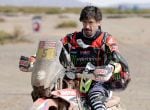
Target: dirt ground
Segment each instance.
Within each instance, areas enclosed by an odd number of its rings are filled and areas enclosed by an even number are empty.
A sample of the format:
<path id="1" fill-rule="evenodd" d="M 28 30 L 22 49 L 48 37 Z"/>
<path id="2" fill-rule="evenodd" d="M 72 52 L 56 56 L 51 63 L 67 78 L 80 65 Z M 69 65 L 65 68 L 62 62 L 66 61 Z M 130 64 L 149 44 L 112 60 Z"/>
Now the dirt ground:
<path id="1" fill-rule="evenodd" d="M 8 16 L 0 15 L 1 18 L 2 16 L 5 20 L 5 22 L 0 22 L 0 29 L 10 33 L 14 31 L 14 28 L 19 27 L 23 31 L 26 38 L 31 40 L 33 43 L 22 43 L 12 44 L 0 45 L 0 110 L 29 110 L 32 104 L 32 101 L 30 95 L 31 89 L 32 91 L 31 84 L 31 73 L 24 73 L 18 70 L 18 65 L 19 57 L 22 55 L 29 56 L 35 54 L 39 40 L 42 39 L 48 38 L 57 40 L 64 36 L 68 33 L 76 31 L 79 31 L 82 27 L 81 23 L 78 20 L 79 15 L 69 14 L 65 14 L 63 15 L 42 15 L 42 30 L 37 33 L 32 31 L 32 19 L 33 15 L 22 15 Z M 128 110 L 150 110 L 150 72 L 149 74 L 150 68 L 150 57 L 149 59 L 150 53 L 150 36 L 149 38 L 150 33 L 149 29 L 150 23 L 150 19 L 146 18 L 138 17 L 125 18 L 115 19 L 109 19 L 104 16 L 102 23 L 102 27 L 103 31 L 107 31 L 115 37 L 118 42 L 120 50 L 122 54 L 128 61 L 131 73 L 132 80 L 128 87 L 125 91 L 119 92 L 115 92 L 115 95 L 121 96 L 121 105 Z M 78 28 L 71 28 L 55 29 L 56 25 L 61 22 L 67 20 L 75 20 L 78 24 Z"/>

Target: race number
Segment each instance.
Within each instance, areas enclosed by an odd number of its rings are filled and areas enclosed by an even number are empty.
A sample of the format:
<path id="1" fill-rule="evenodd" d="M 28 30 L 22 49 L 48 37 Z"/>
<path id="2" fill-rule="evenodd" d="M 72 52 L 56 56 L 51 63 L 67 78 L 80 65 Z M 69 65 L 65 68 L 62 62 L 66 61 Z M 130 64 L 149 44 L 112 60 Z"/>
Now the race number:
<path id="1" fill-rule="evenodd" d="M 56 54 L 56 52 L 55 48 L 50 48 L 48 49 L 39 49 L 37 55 L 37 56 L 39 59 L 43 58 L 51 60 L 55 58 Z"/>
<path id="2" fill-rule="evenodd" d="M 37 58 L 40 59 L 45 58 L 43 59 L 53 60 L 56 56 L 56 42 L 48 41 L 43 42 L 45 41 L 41 41 L 39 44 L 39 46 L 37 54 Z"/>

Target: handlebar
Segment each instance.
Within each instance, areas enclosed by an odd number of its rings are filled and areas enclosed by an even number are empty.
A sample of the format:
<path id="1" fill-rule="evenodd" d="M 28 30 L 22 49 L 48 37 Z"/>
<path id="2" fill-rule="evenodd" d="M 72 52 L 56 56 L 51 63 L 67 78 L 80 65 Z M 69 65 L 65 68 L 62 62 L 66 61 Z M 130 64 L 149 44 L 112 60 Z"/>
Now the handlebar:
<path id="1" fill-rule="evenodd" d="M 107 71 L 104 69 L 99 69 L 102 71 L 95 70 L 97 71 L 90 72 L 76 73 L 71 72 L 69 73 L 75 76 L 71 77 L 73 79 L 77 79 L 75 78 L 79 79 L 82 78 L 96 80 L 94 81 L 99 81 L 103 82 L 109 80 L 112 75 L 112 72 L 108 71 Z M 98 72 L 100 73 L 95 73 Z"/>
<path id="2" fill-rule="evenodd" d="M 69 77 L 68 78 L 71 76 L 71 78 L 71 79 L 80 78 L 93 79 L 91 80 L 102 81 L 103 82 L 109 80 L 112 75 L 112 74 L 114 67 L 111 66 L 113 65 L 102 66 L 96 67 L 90 63 L 88 63 L 86 67 L 85 66 L 85 70 L 81 73 L 78 73 L 74 71 L 74 70 L 78 70 L 76 69 L 78 68 L 74 68 L 72 69 L 73 71 L 70 72 L 71 74 L 68 75 Z M 70 75 L 73 73 L 75 75 L 73 76 L 74 75 Z"/>

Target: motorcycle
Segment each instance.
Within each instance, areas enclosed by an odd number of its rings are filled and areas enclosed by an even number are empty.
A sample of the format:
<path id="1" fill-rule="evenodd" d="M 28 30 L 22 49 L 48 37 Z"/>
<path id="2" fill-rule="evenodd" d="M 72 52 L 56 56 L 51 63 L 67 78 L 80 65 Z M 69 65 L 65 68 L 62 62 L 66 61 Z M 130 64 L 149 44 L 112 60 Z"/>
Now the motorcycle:
<path id="1" fill-rule="evenodd" d="M 76 72 L 77 68 L 73 67 L 68 54 L 65 50 L 66 58 L 70 65 L 68 68 L 64 69 L 64 67 L 60 64 L 59 60 L 59 56 L 63 47 L 61 43 L 57 43 L 53 41 L 47 40 L 44 41 L 39 41 L 39 46 L 36 55 L 36 60 L 32 69 L 32 77 L 31 81 L 33 88 L 42 88 L 42 95 L 39 97 L 37 99 L 33 104 L 30 110 L 91 110 L 91 109 L 86 99 L 86 93 L 90 87 L 91 84 L 93 80 L 98 81 L 102 81 L 108 80 L 112 74 L 109 69 L 104 67 L 105 66 L 99 67 L 98 71 L 95 71 L 96 67 L 89 62 L 86 66 L 82 73 Z M 106 110 L 121 110 L 120 103 L 120 98 L 117 96 L 112 96 L 112 93 L 109 99 L 106 103 L 105 103 L 108 109 Z"/>

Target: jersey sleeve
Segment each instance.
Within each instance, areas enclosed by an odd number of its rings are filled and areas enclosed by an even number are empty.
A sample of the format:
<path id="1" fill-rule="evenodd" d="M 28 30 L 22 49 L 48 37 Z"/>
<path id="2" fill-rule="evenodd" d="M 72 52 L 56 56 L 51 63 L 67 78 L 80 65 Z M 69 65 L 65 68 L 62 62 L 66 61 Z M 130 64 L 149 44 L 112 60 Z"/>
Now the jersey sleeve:
<path id="1" fill-rule="evenodd" d="M 119 52 L 118 46 L 116 40 L 110 35 L 109 34 L 106 40 L 106 44 L 108 47 L 111 53 L 112 52 L 114 51 Z"/>
<path id="2" fill-rule="evenodd" d="M 109 53 L 108 51 L 107 53 L 108 63 L 111 61 L 113 61 L 117 63 L 120 63 L 122 67 L 123 71 L 128 72 L 129 72 L 129 69 L 128 64 L 126 60 L 121 54 L 119 51 L 117 42 L 116 41 L 112 36 L 108 36 L 108 38 L 106 40 L 106 45 L 108 48 Z"/>
<path id="3" fill-rule="evenodd" d="M 66 36 L 61 39 L 61 41 L 64 47 L 67 51 L 69 54 L 70 49 L 71 41 L 73 34 L 72 32 L 71 34 L 67 34 Z"/>

